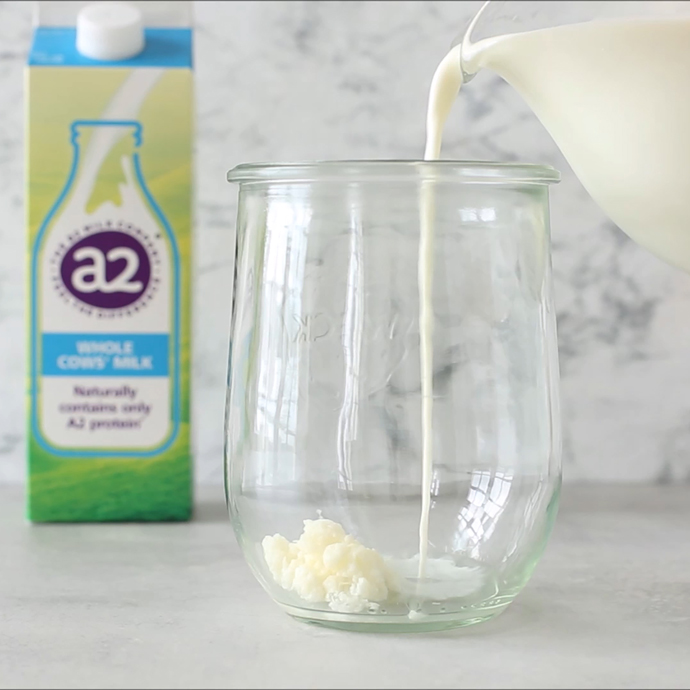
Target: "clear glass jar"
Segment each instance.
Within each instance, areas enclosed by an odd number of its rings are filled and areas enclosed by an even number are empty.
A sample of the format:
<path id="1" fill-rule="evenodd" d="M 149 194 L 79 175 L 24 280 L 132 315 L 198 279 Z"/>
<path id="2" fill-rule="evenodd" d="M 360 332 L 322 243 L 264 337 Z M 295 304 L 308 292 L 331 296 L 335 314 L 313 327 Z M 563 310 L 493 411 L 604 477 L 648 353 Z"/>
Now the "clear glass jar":
<path id="1" fill-rule="evenodd" d="M 551 286 L 548 184 L 558 180 L 558 172 L 548 167 L 467 162 L 357 161 L 291 165 L 239 165 L 227 177 L 240 185 L 237 232 L 237 254 L 227 412 L 226 487 L 230 516 L 244 555 L 261 585 L 289 614 L 309 621 L 348 629 L 437 630 L 478 622 L 500 613 L 525 585 L 543 550 L 555 516 L 561 480 L 557 348 Z M 434 214 L 433 327 L 433 457 L 426 567 L 420 574 L 420 520 L 423 490 L 419 264 L 420 216 L 425 210 L 423 189 L 431 192 Z"/>

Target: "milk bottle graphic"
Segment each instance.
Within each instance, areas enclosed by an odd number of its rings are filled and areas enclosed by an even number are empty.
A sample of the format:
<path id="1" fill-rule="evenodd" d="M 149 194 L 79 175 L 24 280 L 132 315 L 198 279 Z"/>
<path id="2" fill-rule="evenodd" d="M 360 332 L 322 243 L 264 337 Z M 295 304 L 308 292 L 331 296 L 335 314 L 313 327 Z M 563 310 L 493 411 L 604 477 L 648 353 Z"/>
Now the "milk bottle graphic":
<path id="1" fill-rule="evenodd" d="M 40 227 L 32 259 L 32 303 L 31 382 L 34 401 L 32 425 L 35 439 L 52 454 L 70 456 L 144 456 L 158 454 L 174 441 L 179 425 L 179 262 L 175 236 L 147 186 L 141 167 L 140 152 L 145 143 L 145 131 L 137 120 L 74 120 L 69 130 L 73 158 L 65 186 Z"/>

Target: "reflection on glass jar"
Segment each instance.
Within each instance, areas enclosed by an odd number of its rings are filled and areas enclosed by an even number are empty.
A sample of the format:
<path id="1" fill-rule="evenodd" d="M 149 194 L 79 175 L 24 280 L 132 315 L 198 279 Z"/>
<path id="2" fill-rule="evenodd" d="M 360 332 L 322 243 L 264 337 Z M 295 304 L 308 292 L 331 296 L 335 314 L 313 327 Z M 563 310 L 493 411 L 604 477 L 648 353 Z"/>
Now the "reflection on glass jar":
<path id="1" fill-rule="evenodd" d="M 560 448 L 557 351 L 551 290 L 547 185 L 559 178 L 551 168 L 474 163 L 380 161 L 284 166 L 239 166 L 228 177 L 240 185 L 237 236 L 237 255 L 227 413 L 226 483 L 230 515 L 246 559 L 263 587 L 290 614 L 314 622 L 353 629 L 434 630 L 477 622 L 499 614 L 525 585 L 544 547 L 554 519 L 560 484 Z M 419 578 L 422 477 L 422 429 L 418 268 L 422 184 L 431 185 L 434 205 L 433 342 L 433 458 L 427 568 Z"/>

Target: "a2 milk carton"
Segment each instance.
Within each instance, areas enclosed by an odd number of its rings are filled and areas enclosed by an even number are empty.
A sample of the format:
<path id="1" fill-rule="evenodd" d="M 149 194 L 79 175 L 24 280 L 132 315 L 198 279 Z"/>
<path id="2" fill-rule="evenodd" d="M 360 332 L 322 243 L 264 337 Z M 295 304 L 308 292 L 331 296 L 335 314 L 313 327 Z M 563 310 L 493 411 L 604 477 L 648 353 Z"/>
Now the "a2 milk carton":
<path id="1" fill-rule="evenodd" d="M 193 499 L 190 442 L 190 334 L 193 93 L 191 3 L 73 3 L 41 2 L 27 69 L 27 177 L 29 364 L 28 468 L 28 517 L 34 521 L 183 520 L 189 518 Z"/>

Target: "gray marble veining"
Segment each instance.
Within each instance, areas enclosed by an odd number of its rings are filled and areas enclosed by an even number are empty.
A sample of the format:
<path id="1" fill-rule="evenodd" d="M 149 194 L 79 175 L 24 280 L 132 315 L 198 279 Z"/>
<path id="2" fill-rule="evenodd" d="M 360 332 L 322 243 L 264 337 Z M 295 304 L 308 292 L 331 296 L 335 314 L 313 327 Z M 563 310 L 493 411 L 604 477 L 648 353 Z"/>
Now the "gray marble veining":
<path id="1" fill-rule="evenodd" d="M 433 70 L 449 44 L 476 9 L 479 2 L 196 2 L 197 177 L 194 390 L 197 480 L 220 482 L 236 190 L 225 182 L 225 171 L 242 161 L 344 158 L 411 158 L 423 154 L 425 99 Z M 561 356 L 566 480 L 653 482 L 690 482 L 690 321 L 690 278 L 640 249 L 608 221 L 580 185 L 548 134 L 516 93 L 496 76 L 481 73 L 466 89 L 451 118 L 444 147 L 444 157 L 513 160 L 548 163 L 563 171 L 563 182 L 552 193 L 553 258 Z M 22 71 L 31 34 L 29 2 L 0 2 L 0 277 L 0 381 L 5 403 L 0 407 L 0 482 L 21 482 L 24 474 L 24 287 Z"/>

